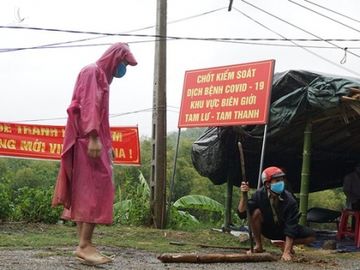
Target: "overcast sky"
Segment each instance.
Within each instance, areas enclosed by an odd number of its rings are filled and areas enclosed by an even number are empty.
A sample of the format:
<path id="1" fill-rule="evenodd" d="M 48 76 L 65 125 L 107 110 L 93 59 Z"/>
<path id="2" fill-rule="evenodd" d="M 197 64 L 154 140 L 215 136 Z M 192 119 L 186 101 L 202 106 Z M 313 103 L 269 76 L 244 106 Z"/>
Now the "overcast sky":
<path id="1" fill-rule="evenodd" d="M 360 24 L 359 19 L 360 1 L 356 0 L 293 0 L 247 0 L 252 6 L 241 0 L 234 0 L 232 12 L 227 12 L 229 0 L 168 0 L 168 36 L 207 38 L 222 38 L 265 39 L 259 41 L 247 40 L 226 42 L 194 40 L 169 40 L 167 44 L 167 79 L 168 131 L 176 131 L 185 71 L 196 69 L 251 62 L 270 59 L 275 59 L 275 73 L 291 69 L 299 69 L 355 77 L 360 77 Z M 129 67 L 127 75 L 122 79 L 115 79 L 111 85 L 110 100 L 111 126 L 131 126 L 138 125 L 140 134 L 146 136 L 151 135 L 154 56 L 154 39 L 150 37 L 105 37 L 98 35 L 43 31 L 5 29 L 0 27 L 0 122 L 22 122 L 43 119 L 29 123 L 57 125 L 66 123 L 66 109 L 70 101 L 76 77 L 83 66 L 96 61 L 112 42 L 128 42 L 139 63 L 137 67 Z M 0 25 L 47 28 L 66 30 L 154 35 L 156 18 L 156 0 L 106 0 L 102 1 L 78 0 L 47 1 L 43 0 L 0 0 Z M 6 49 L 38 46 L 84 39 L 94 38 L 86 41 L 67 44 L 74 45 L 96 44 L 97 46 L 39 49 L 12 51 Z M 359 41 L 293 41 L 269 41 L 273 39 L 355 39 Z M 293 3 L 294 2 L 334 19 L 331 20 Z M 296 45 L 317 47 L 305 47 L 301 48 Z M 347 53 L 341 48 L 348 48 Z M 255 7 L 265 10 L 267 14 Z"/>

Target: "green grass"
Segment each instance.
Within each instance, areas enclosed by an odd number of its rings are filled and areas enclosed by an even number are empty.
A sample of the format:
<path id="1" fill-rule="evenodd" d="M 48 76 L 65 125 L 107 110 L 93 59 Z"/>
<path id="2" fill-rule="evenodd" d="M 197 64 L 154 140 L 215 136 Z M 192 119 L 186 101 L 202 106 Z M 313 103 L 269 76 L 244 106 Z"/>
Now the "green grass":
<path id="1" fill-rule="evenodd" d="M 0 225 L 0 247 L 22 247 L 41 248 L 51 246 L 63 246 L 72 245 L 76 243 L 74 240 L 76 239 L 76 228 L 67 226 L 59 225 L 31 224 L 10 223 Z"/>
<path id="2" fill-rule="evenodd" d="M 248 241 L 240 242 L 239 238 L 227 233 L 220 232 L 209 229 L 201 229 L 181 231 L 169 230 L 162 230 L 146 227 L 137 227 L 114 225 L 112 226 L 97 226 L 93 238 L 95 245 L 113 248 L 129 248 L 142 250 L 156 253 L 195 252 L 210 252 L 215 251 L 210 248 L 204 249 L 200 245 L 204 245 L 224 247 L 231 247 L 247 249 L 251 246 Z M 42 257 L 52 256 L 55 254 L 59 256 L 71 256 L 73 248 L 78 244 L 75 226 L 65 225 L 57 225 L 14 223 L 0 223 L 0 249 L 36 249 L 42 251 L 35 256 Z M 359 258 L 357 252 L 345 254 L 334 253 L 330 251 L 326 251 L 319 249 L 315 249 L 304 247 L 299 252 L 303 259 L 305 255 L 314 260 L 319 258 L 335 260 L 337 258 L 354 260 Z M 264 247 L 267 252 L 275 253 L 281 255 L 280 251 L 269 244 L 266 239 Z M 229 249 L 216 249 L 216 252 L 244 252 L 243 250 Z"/>
<path id="3" fill-rule="evenodd" d="M 193 231 L 184 231 L 162 230 L 145 227 L 134 227 L 113 225 L 115 226 L 97 226 L 95 230 L 93 240 L 96 245 L 115 247 L 132 248 L 155 252 L 182 252 L 197 251 L 202 249 L 199 244 L 215 246 L 241 247 L 245 248 L 249 246 L 245 243 L 240 243 L 239 238 L 228 234 L 215 231 L 208 229 L 201 229 Z M 0 227 L 0 248 L 37 248 L 62 247 L 77 246 L 76 227 L 67 225 L 24 224 L 2 224 Z"/>

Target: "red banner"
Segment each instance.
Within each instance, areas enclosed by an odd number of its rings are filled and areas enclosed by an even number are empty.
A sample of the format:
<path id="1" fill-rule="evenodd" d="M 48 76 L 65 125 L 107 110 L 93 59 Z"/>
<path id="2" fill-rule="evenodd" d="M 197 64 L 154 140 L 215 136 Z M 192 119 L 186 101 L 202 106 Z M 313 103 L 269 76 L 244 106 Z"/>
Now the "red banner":
<path id="1" fill-rule="evenodd" d="M 0 122 L 0 155 L 6 156 L 41 159 L 49 159 L 56 160 L 60 159 L 63 145 L 62 146 L 65 129 L 65 126 L 35 125 L 8 123 L 4 123 Z M 138 131 L 138 127 L 112 127 L 111 130 L 112 140 L 112 144 L 115 155 L 114 164 L 140 165 L 140 151 Z"/>
<path id="2" fill-rule="evenodd" d="M 185 75 L 183 91 L 178 127 L 192 127 L 215 126 L 262 124 L 267 124 L 274 65 L 275 60 L 268 60 L 266 61 L 254 62 L 250 63 L 187 71 Z"/>

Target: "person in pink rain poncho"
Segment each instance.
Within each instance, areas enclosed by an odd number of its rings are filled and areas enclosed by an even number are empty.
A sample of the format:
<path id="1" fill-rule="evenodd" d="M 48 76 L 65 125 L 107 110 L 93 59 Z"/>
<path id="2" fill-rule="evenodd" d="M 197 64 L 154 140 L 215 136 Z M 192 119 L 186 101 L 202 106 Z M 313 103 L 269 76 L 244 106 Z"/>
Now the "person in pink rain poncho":
<path id="1" fill-rule="evenodd" d="M 60 169 L 54 192 L 52 206 L 64 205 L 64 211 L 61 218 L 76 222 L 79 240 L 79 244 L 74 253 L 77 259 L 87 264 L 94 265 L 111 262 L 112 259 L 100 253 L 92 243 L 92 236 L 96 224 L 112 224 L 113 214 L 114 186 L 112 179 L 112 156 L 111 137 L 109 123 L 109 87 L 114 77 L 120 78 L 125 75 L 127 65 L 134 66 L 138 64 L 126 43 L 116 43 L 109 47 L 97 62 L 83 68 L 78 75 L 70 105 L 67 110 L 68 116 L 62 152 Z"/>

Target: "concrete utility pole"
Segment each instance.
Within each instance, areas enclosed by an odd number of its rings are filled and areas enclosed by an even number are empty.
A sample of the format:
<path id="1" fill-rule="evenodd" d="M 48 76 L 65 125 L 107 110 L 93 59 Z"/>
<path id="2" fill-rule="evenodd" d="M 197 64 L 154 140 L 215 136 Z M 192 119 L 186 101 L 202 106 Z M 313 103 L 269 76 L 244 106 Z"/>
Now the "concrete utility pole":
<path id="1" fill-rule="evenodd" d="M 153 100 L 152 133 L 152 156 L 151 171 L 150 188 L 151 190 L 150 205 L 153 223 L 156 228 L 163 229 L 165 225 L 166 195 L 166 138 L 167 134 L 166 123 L 166 41 L 166 37 L 167 29 L 166 25 L 167 21 L 167 0 L 157 0 L 156 36 L 159 36 L 155 44 L 155 58 L 154 77 Z"/>

